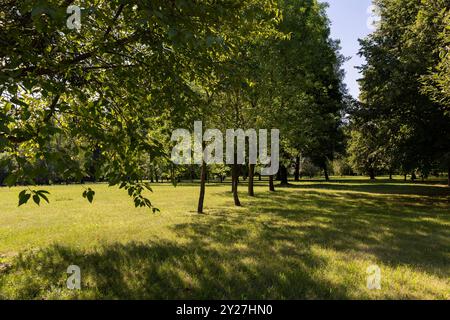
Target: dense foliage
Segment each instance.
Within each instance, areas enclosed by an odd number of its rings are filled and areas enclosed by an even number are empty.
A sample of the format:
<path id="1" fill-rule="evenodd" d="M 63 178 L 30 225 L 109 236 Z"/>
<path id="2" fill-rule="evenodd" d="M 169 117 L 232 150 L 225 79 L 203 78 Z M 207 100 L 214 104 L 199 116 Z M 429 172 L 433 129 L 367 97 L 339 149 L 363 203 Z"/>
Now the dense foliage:
<path id="1" fill-rule="evenodd" d="M 369 173 L 373 179 L 376 173 L 386 172 L 407 174 L 411 173 L 414 178 L 418 172 L 423 178 L 434 172 L 441 172 L 448 169 L 450 175 L 450 121 L 448 93 L 448 20 L 450 5 L 447 0 L 377 0 L 376 5 L 380 8 L 381 19 L 378 29 L 367 38 L 361 41 L 361 53 L 368 61 L 362 68 L 361 93 L 361 105 L 353 111 L 353 124 L 349 148 L 350 157 L 354 167 L 363 173 Z"/>
<path id="2" fill-rule="evenodd" d="M 287 168 L 300 153 L 311 157 L 317 165 L 326 170 L 327 161 L 332 159 L 339 143 L 344 91 L 340 66 L 343 60 L 338 53 L 338 44 L 329 38 L 329 25 L 324 6 L 315 0 L 301 1 L 297 0 L 195 1 L 176 0 L 170 1 L 24 1 L 8 0 L 1 3 L 0 25 L 1 59 L 0 88 L 1 92 L 0 137 L 2 181 L 7 185 L 94 181 L 103 181 L 125 188 L 138 206 L 152 206 L 142 191 L 151 188 L 148 180 L 191 178 L 209 178 L 205 165 L 201 173 L 196 165 L 176 167 L 169 161 L 171 145 L 170 134 L 175 128 L 184 127 L 192 129 L 193 120 L 202 120 L 208 127 L 225 128 L 280 128 L 283 139 L 282 147 L 283 163 L 281 172 L 287 180 Z M 73 3 L 82 7 L 81 30 L 71 30 L 66 27 L 66 7 Z M 252 179 L 256 168 L 233 165 L 232 170 L 236 198 L 238 176 L 244 174 Z M 30 199 L 46 198 L 43 190 L 28 189 L 20 194 L 20 204 Z M 230 171 L 226 166 L 216 165 L 208 170 L 222 180 Z M 95 191 L 87 188 L 83 194 L 91 202 Z"/>

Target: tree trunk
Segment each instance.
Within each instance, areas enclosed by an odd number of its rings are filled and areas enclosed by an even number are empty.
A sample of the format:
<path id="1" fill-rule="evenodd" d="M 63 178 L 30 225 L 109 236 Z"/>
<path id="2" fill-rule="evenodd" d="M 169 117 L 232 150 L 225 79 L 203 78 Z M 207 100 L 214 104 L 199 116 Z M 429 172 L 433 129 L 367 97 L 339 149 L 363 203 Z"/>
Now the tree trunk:
<path id="1" fill-rule="evenodd" d="M 295 161 L 295 165 L 294 180 L 296 181 L 300 181 L 300 156 L 297 156 Z"/>
<path id="2" fill-rule="evenodd" d="M 407 174 L 404 174 L 404 180 L 406 183 L 407 179 Z"/>
<path id="3" fill-rule="evenodd" d="M 370 180 L 375 180 L 375 173 L 374 169 L 370 169 L 369 172 Z"/>
<path id="4" fill-rule="evenodd" d="M 101 156 L 101 150 L 99 146 L 97 145 L 94 150 L 92 154 L 91 163 L 89 167 L 88 172 L 90 180 L 90 182 L 97 182 L 97 179 L 96 174 L 98 169 L 99 163 Z"/>
<path id="5" fill-rule="evenodd" d="M 325 164 L 323 168 L 324 172 L 325 179 L 326 181 L 330 181 L 330 180 L 328 172 L 327 165 Z"/>
<path id="6" fill-rule="evenodd" d="M 260 174 L 258 174 L 258 180 L 261 181 L 262 181 L 262 175 Z"/>
<path id="7" fill-rule="evenodd" d="M 233 186 L 232 191 L 233 189 L 233 194 L 234 202 L 236 206 L 241 206 L 241 204 L 238 195 L 238 174 L 239 176 L 238 170 L 238 166 L 236 163 L 231 166 L 233 166 L 232 171 L 233 179 L 232 184 Z"/>
<path id="8" fill-rule="evenodd" d="M 248 195 L 253 197 L 254 195 L 254 173 L 255 165 L 253 164 L 249 164 L 248 179 Z"/>
<path id="9" fill-rule="evenodd" d="M 286 166 L 282 165 L 280 165 L 280 179 L 281 185 L 288 185 L 288 174 Z"/>
<path id="10" fill-rule="evenodd" d="M 200 193 L 199 197 L 197 213 L 202 214 L 203 212 L 203 208 L 205 192 L 206 171 L 207 169 L 206 164 L 207 163 L 203 161 L 201 168 L 200 181 Z"/>
<path id="11" fill-rule="evenodd" d="M 231 169 L 231 191 L 233 194 L 235 186 L 235 180 L 234 167 L 232 164 Z"/>
<path id="12" fill-rule="evenodd" d="M 389 175 L 389 180 L 393 180 L 393 177 L 391 172 Z"/>
<path id="13" fill-rule="evenodd" d="M 277 181 L 281 181 L 281 169 L 282 165 L 280 165 L 280 170 L 276 173 L 275 178 Z"/>
<path id="14" fill-rule="evenodd" d="M 271 175 L 269 177 L 269 189 L 272 193 L 273 192 L 275 191 L 274 182 L 274 177 L 275 176 Z"/>

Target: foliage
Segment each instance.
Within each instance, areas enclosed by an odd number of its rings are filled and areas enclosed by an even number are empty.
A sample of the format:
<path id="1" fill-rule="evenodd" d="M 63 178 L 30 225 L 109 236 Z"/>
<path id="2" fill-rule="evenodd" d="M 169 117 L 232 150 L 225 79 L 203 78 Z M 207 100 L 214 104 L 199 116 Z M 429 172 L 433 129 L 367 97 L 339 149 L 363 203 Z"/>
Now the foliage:
<path id="1" fill-rule="evenodd" d="M 448 1 L 379 0 L 375 3 L 380 9 L 381 19 L 378 29 L 365 39 L 361 40 L 361 53 L 368 61 L 361 69 L 363 76 L 361 82 L 361 105 L 352 112 L 352 129 L 360 131 L 359 135 L 353 135 L 354 141 L 350 143 L 351 150 L 360 152 L 351 155 L 355 163 L 372 162 L 375 169 L 382 167 L 387 171 L 413 172 L 417 170 L 427 175 L 438 162 L 449 168 L 448 155 L 450 148 L 450 117 L 445 111 L 447 107 L 425 92 L 422 83 L 439 58 L 439 33 L 443 27 L 443 23 L 440 19 L 448 6 Z"/>
<path id="2" fill-rule="evenodd" d="M 154 118 L 173 114 L 172 120 L 180 119 L 199 99 L 192 83 L 197 79 L 208 79 L 211 75 L 211 66 L 219 63 L 236 49 L 242 38 L 253 38 L 270 34 L 270 26 L 280 15 L 272 1 L 198 1 L 191 3 L 182 0 L 172 1 L 83 1 L 82 28 L 80 32 L 65 28 L 65 9 L 69 2 L 51 0 L 38 2 L 9 0 L 1 4 L 0 27 L 2 70 L 0 76 L 1 109 L 0 116 L 0 148 L 17 164 L 5 181 L 10 186 L 22 179 L 32 182 L 36 174 L 32 162 L 43 161 L 41 168 L 49 168 L 49 162 L 53 162 L 61 175 L 81 180 L 89 168 L 73 161 L 70 153 L 49 150 L 46 145 L 57 134 L 64 137 L 78 153 L 97 150 L 102 160 L 101 175 L 111 185 L 126 183 L 135 185 L 131 194 L 135 202 L 141 200 L 140 187 L 146 171 L 141 161 L 142 154 L 148 154 L 151 158 L 166 157 L 163 142 L 152 137 L 153 128 L 161 128 L 168 123 Z M 151 206 L 148 200 L 144 204 Z"/>

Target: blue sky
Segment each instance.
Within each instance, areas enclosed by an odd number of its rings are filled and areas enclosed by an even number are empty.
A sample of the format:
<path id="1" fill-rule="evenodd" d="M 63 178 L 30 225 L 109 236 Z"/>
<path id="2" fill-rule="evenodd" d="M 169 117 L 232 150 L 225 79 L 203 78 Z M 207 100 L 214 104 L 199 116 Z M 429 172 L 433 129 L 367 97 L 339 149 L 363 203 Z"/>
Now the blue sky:
<path id="1" fill-rule="evenodd" d="M 371 32 L 367 24 L 367 22 L 371 15 L 368 12 L 368 8 L 372 5 L 371 0 L 320 0 L 320 2 L 329 2 L 328 15 L 332 23 L 331 28 L 331 32 L 332 38 L 341 40 L 341 51 L 344 56 L 352 58 L 343 66 L 346 72 L 345 81 L 351 94 L 357 99 L 359 95 L 359 87 L 356 80 L 360 78 L 358 71 L 353 67 L 362 65 L 365 61 L 357 55 L 359 48 L 358 38 L 363 38 Z"/>

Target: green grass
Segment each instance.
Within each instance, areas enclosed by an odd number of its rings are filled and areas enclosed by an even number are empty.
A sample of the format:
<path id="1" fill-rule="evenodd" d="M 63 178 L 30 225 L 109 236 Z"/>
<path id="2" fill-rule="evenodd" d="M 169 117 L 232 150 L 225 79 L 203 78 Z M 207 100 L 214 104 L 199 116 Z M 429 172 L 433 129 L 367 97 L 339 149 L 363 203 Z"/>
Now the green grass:
<path id="1" fill-rule="evenodd" d="M 233 207 L 229 184 L 207 186 L 205 215 L 195 214 L 199 186 L 186 184 L 175 188 L 167 184 L 155 186 L 151 199 L 162 212 L 154 215 L 147 209 L 135 209 L 124 191 L 102 185 L 91 186 L 97 193 L 92 205 L 81 197 L 83 186 L 49 186 L 51 203 L 38 207 L 32 204 L 17 208 L 17 195 L 21 188 L 0 188 L 0 298 L 7 299 L 136 298 L 153 299 L 266 299 L 450 299 L 450 189 L 437 183 L 428 184 L 379 181 L 374 183 L 364 180 L 350 179 L 337 182 L 306 181 L 269 193 L 266 186 L 257 185 L 255 198 L 246 197 L 244 184 L 240 187 L 242 208 Z M 382 290 L 368 290 L 366 286 L 366 268 L 373 264 L 379 265 L 382 273 Z M 67 267 L 73 264 L 81 267 L 82 289 L 73 291 L 66 289 Z"/>

